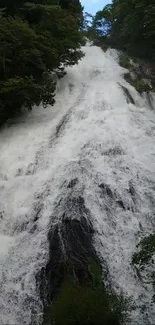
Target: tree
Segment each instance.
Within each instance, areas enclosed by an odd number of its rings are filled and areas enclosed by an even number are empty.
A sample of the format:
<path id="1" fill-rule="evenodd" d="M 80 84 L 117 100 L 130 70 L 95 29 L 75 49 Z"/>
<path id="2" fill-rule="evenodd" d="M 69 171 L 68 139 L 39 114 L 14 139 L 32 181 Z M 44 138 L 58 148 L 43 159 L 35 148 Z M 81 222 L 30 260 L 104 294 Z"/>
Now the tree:
<path id="1" fill-rule="evenodd" d="M 10 0 L 4 1 L 2 0 L 0 4 L 2 8 L 0 12 L 0 123 L 2 123 L 9 117 L 18 113 L 22 106 L 26 106 L 30 110 L 34 104 L 38 105 L 42 101 L 44 106 L 54 103 L 53 94 L 55 86 L 51 76 L 52 71 L 59 71 L 62 66 L 75 64 L 83 55 L 79 48 L 82 41 L 82 37 L 79 31 L 79 20 L 82 16 L 82 8 L 79 1 L 69 1 L 68 7 L 61 7 L 58 0 L 36 0 L 27 2 L 23 0 L 18 0 L 14 1 Z"/>
<path id="2" fill-rule="evenodd" d="M 110 34 L 113 21 L 112 5 L 111 4 L 104 6 L 103 10 L 97 12 L 94 18 L 93 23 L 93 27 L 95 30 L 98 36 L 103 36 L 107 35 L 106 36 Z"/>
<path id="3" fill-rule="evenodd" d="M 144 57 L 154 57 L 155 53 L 155 5 L 154 0 L 117 0 L 113 0 L 112 4 L 107 6 L 101 11 L 97 13 L 94 19 L 94 27 L 96 31 L 99 35 L 105 35 L 111 39 L 111 44 L 112 44 L 133 54 Z"/>

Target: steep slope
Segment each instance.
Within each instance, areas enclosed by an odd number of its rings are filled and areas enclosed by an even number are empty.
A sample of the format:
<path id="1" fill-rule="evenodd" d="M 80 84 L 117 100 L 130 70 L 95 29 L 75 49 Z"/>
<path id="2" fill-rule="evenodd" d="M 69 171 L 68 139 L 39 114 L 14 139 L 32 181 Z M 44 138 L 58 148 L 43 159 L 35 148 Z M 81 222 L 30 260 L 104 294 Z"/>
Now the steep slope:
<path id="1" fill-rule="evenodd" d="M 0 266 L 1 270 L 0 279 L 0 321 L 1 325 L 22 324 L 40 324 L 42 317 L 43 305 L 36 282 L 36 277 L 39 271 L 47 264 L 49 257 L 48 232 L 51 228 L 62 223 L 67 210 L 68 220 L 80 220 L 79 197 L 81 197 L 85 207 L 85 216 L 93 226 L 93 242 L 103 267 L 104 282 L 111 284 L 116 290 L 125 292 L 134 299 L 136 308 L 132 318 L 132 325 L 154 325 L 155 309 L 151 301 L 153 293 L 152 285 L 145 282 L 139 276 L 131 264 L 132 255 L 141 234 L 148 234 L 155 229 L 154 209 L 155 197 L 154 183 L 155 179 L 155 113 L 151 108 L 155 103 L 153 94 L 151 98 L 152 103 L 150 107 L 146 96 L 141 97 L 123 78 L 124 69 L 119 66 L 117 54 L 114 50 L 108 50 L 105 54 L 99 47 L 92 47 L 88 45 L 84 49 L 86 56 L 78 65 L 67 69 L 67 74 L 59 83 L 57 89 L 56 104 L 53 108 L 49 107 L 45 110 L 41 107 L 36 109 L 25 119 L 21 119 L 18 124 L 2 129 L 0 136 Z"/>

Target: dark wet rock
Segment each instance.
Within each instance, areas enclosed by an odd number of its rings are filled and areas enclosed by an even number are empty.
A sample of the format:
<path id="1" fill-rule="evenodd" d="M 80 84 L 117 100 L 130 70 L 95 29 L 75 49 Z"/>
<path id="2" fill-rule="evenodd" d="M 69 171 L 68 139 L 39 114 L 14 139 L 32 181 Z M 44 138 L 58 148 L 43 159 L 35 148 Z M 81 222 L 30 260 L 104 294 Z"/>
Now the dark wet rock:
<path id="1" fill-rule="evenodd" d="M 118 200 L 117 202 L 120 207 L 125 210 L 126 210 L 125 206 L 122 200 Z"/>
<path id="2" fill-rule="evenodd" d="M 29 176 L 27 175 L 33 175 L 35 172 L 35 164 L 31 164 L 33 163 L 29 164 L 25 174 L 25 175 Z"/>
<path id="3" fill-rule="evenodd" d="M 14 233 L 18 234 L 28 229 L 29 226 L 29 222 L 28 221 L 24 221 L 26 222 L 22 222 L 21 224 L 16 224 L 13 229 Z"/>
<path id="4" fill-rule="evenodd" d="M 146 79 L 151 79 L 151 80 L 154 85 L 155 81 L 155 65 L 154 61 L 148 60 L 147 60 L 144 59 L 139 61 L 139 72 L 142 77 Z"/>
<path id="5" fill-rule="evenodd" d="M 67 73 L 64 71 L 58 71 L 57 74 L 58 79 L 60 79 L 64 77 Z"/>
<path id="6" fill-rule="evenodd" d="M 113 198 L 113 193 L 109 186 L 107 184 L 103 183 L 102 182 L 99 186 L 99 187 L 102 191 L 102 194 L 107 195 L 111 198 Z"/>
<path id="7" fill-rule="evenodd" d="M 129 193 L 132 195 L 130 196 L 135 196 L 135 190 L 132 184 L 130 182 L 129 187 Z"/>
<path id="8" fill-rule="evenodd" d="M 93 235 L 94 231 L 91 222 L 91 216 L 89 210 L 86 208 L 84 198 L 81 196 L 70 196 L 66 199 L 62 200 L 60 204 L 56 208 L 56 213 L 60 213 L 61 210 L 64 210 L 61 215 L 60 222 L 54 226 L 51 226 L 48 237 L 49 241 L 49 261 L 45 268 L 44 267 L 37 276 L 37 282 L 40 283 L 39 288 L 42 301 L 43 301 L 44 309 L 56 295 L 65 276 L 66 271 L 73 277 L 76 282 L 80 283 L 84 279 L 85 269 L 88 269 L 88 259 L 91 258 L 98 261 L 92 242 Z"/>
<path id="9" fill-rule="evenodd" d="M 81 282 L 83 279 L 87 265 L 88 258 L 91 257 L 96 259 L 96 255 L 93 247 L 92 246 L 92 238 L 93 230 L 91 224 L 83 217 L 79 220 L 75 219 L 71 220 L 64 216 L 61 224 L 57 225 L 51 230 L 49 234 L 50 252 L 49 262 L 46 267 L 41 273 L 41 277 L 42 281 L 40 289 L 42 299 L 44 303 L 44 306 L 51 301 L 52 301 L 55 296 L 56 295 L 61 284 L 64 279 L 66 271 L 70 273 L 74 278 L 75 282 Z"/>
<path id="10" fill-rule="evenodd" d="M 29 232 L 32 234 L 34 234 L 37 229 L 37 224 L 36 223 L 30 228 Z"/>
<path id="11" fill-rule="evenodd" d="M 124 155 L 124 150 L 123 152 L 122 148 L 118 147 L 113 147 L 115 148 L 111 148 L 109 149 L 104 151 L 104 155 L 109 156 L 115 156 Z"/>
<path id="12" fill-rule="evenodd" d="M 142 232 L 144 230 L 143 227 L 142 223 L 140 221 L 139 223 L 139 227 Z"/>
<path id="13" fill-rule="evenodd" d="M 72 188 L 74 188 L 78 181 L 78 179 L 76 178 L 74 179 L 72 179 L 69 183 L 67 187 L 71 189 Z"/>
<path id="14" fill-rule="evenodd" d="M 4 211 L 0 212 L 0 219 L 2 220 L 4 217 Z"/>
<path id="15" fill-rule="evenodd" d="M 152 97 L 152 94 L 148 93 L 146 93 L 146 96 L 148 104 L 152 110 L 155 108 L 154 105 L 154 101 Z"/>
<path id="16" fill-rule="evenodd" d="M 69 84 L 69 90 L 71 93 L 74 87 L 74 84 L 70 83 Z"/>
<path id="17" fill-rule="evenodd" d="M 129 190 L 128 191 L 132 198 L 133 203 L 135 204 L 136 202 L 136 191 L 132 183 L 133 182 L 129 182 Z"/>
<path id="18" fill-rule="evenodd" d="M 21 168 L 20 168 L 17 170 L 16 177 L 21 176 L 22 176 L 23 172 Z"/>
<path id="19" fill-rule="evenodd" d="M 124 93 L 127 100 L 127 103 L 130 103 L 135 104 L 135 102 L 132 96 L 127 88 L 122 85 L 121 84 L 121 88 L 122 88 Z"/>
<path id="20" fill-rule="evenodd" d="M 55 137 L 59 137 L 59 136 L 61 132 L 64 128 L 69 119 L 70 114 L 68 112 L 62 119 L 59 124 L 56 128 L 56 130 Z"/>
<path id="21" fill-rule="evenodd" d="M 0 179 L 3 180 L 7 181 L 8 180 L 7 176 L 0 173 Z"/>
<path id="22" fill-rule="evenodd" d="M 82 308 L 87 311 L 90 305 L 89 311 L 90 321 L 88 324 L 93 324 L 91 320 L 95 318 L 93 317 L 95 311 L 97 316 L 100 320 L 105 318 L 106 313 L 107 322 L 104 324 L 116 324 L 120 325 L 119 314 L 117 316 L 118 320 L 114 322 L 109 321 L 114 319 L 116 305 L 118 302 L 120 311 L 122 314 L 122 298 L 119 299 L 112 291 L 108 280 L 109 274 L 107 265 L 102 261 L 104 265 L 102 269 L 98 257 L 93 245 L 93 238 L 94 232 L 93 225 L 91 221 L 91 214 L 85 203 L 83 195 L 78 195 L 77 190 L 66 191 L 56 205 L 53 213 L 51 216 L 51 227 L 48 235 L 49 245 L 49 259 L 47 265 L 41 269 L 36 278 L 37 286 L 44 309 L 44 317 L 43 324 L 53 324 L 53 319 L 55 322 L 55 317 L 53 313 L 57 311 L 58 304 L 61 311 L 65 313 L 66 320 L 62 319 L 62 324 L 68 324 L 68 319 L 70 320 L 68 313 L 72 304 L 80 315 L 81 305 L 79 308 L 79 303 L 82 302 Z M 96 307 L 94 312 L 90 310 L 94 307 L 93 301 L 98 301 L 98 310 L 102 304 L 103 310 L 101 317 Z M 101 184 L 101 188 L 111 195 L 110 189 L 105 184 Z M 104 284 L 102 280 L 102 276 L 109 285 L 109 293 L 105 288 Z M 81 324 L 87 324 L 82 321 L 88 313 L 84 312 L 81 317 Z M 73 311 L 73 325 L 76 318 L 76 312 Z M 65 297 L 62 305 L 61 294 Z M 53 220 L 57 220 L 57 223 L 53 224 Z M 80 298 L 87 297 L 84 301 Z M 74 181 L 72 185 L 76 183 Z"/>
<path id="23" fill-rule="evenodd" d="M 38 204 L 40 203 L 36 204 L 35 209 L 35 215 L 33 219 L 34 224 L 36 222 L 37 222 L 43 209 L 43 204 L 41 203 L 42 204 Z"/>

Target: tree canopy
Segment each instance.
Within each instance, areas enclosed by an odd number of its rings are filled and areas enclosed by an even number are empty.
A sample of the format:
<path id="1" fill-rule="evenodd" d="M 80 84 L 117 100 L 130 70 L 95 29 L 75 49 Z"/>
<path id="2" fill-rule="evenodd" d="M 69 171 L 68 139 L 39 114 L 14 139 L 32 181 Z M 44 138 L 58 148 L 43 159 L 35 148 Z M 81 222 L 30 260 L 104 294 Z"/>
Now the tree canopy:
<path id="1" fill-rule="evenodd" d="M 1 0 L 0 5 L 0 123 L 2 123 L 8 118 L 19 112 L 22 106 L 31 109 L 34 104 L 38 105 L 42 101 L 44 106 L 54 103 L 53 94 L 55 87 L 51 77 L 51 71 L 59 71 L 59 68 L 66 65 L 74 65 L 82 56 L 80 46 L 82 39 L 79 29 L 83 19 L 83 9 L 79 0 L 29 0 L 28 2 L 24 0 Z"/>
<path id="2" fill-rule="evenodd" d="M 97 12 L 94 18 L 93 25 L 98 35 L 106 35 L 110 39 L 112 44 L 133 54 L 143 57 L 148 57 L 155 58 L 155 4 L 154 0 L 113 0 L 112 3 L 103 8 L 103 10 Z"/>

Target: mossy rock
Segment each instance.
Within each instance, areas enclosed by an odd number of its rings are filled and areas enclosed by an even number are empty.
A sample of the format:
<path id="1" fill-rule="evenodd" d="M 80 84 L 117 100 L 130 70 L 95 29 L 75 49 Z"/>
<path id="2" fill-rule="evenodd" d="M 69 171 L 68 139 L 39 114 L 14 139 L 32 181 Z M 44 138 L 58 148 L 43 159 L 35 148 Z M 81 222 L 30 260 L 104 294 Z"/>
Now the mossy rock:
<path id="1" fill-rule="evenodd" d="M 108 50 L 109 46 L 105 39 L 102 40 L 100 37 L 100 39 L 98 38 L 93 40 L 93 44 L 96 46 L 98 46 L 105 52 Z"/>
<path id="2" fill-rule="evenodd" d="M 135 74 L 136 76 L 139 70 L 139 68 L 140 62 L 138 58 L 132 57 L 132 58 L 127 55 L 126 53 L 122 53 L 119 58 L 119 62 L 120 66 L 122 66 L 124 68 L 129 70 L 130 72 Z"/>
<path id="3" fill-rule="evenodd" d="M 128 55 L 122 53 L 119 58 L 119 63 L 121 67 L 122 65 L 122 67 L 131 71 L 133 67 L 131 63 L 130 62 L 130 57 L 129 59 Z"/>
<path id="4" fill-rule="evenodd" d="M 17 124 L 20 122 L 14 118 L 10 118 L 8 120 L 7 118 L 6 124 L 8 125 L 12 125 Z"/>
<path id="5" fill-rule="evenodd" d="M 94 259 L 90 258 L 88 260 L 88 266 L 90 270 L 92 277 L 93 282 L 95 287 L 101 289 L 103 287 L 102 276 L 102 271 L 100 266 Z"/>
<path id="6" fill-rule="evenodd" d="M 149 236 L 144 238 L 143 238 L 137 246 L 137 248 L 140 248 L 140 251 L 133 254 L 132 260 L 132 264 L 139 264 L 143 266 L 147 265 L 152 258 L 155 253 L 155 233 L 154 233 Z"/>
<path id="7" fill-rule="evenodd" d="M 140 69 L 140 60 L 137 58 L 132 58 L 132 62 L 128 55 L 124 53 L 123 52 L 120 56 L 119 61 L 120 65 L 124 68 L 129 70 L 130 71 L 124 74 L 124 79 L 129 83 L 141 94 L 144 92 L 148 93 L 155 90 L 155 88 L 152 83 L 151 85 L 145 81 L 144 80 L 141 74 Z"/>
<path id="8" fill-rule="evenodd" d="M 153 87 L 151 86 L 143 80 L 138 78 L 138 77 L 133 78 L 130 73 L 126 73 L 125 75 L 124 73 L 124 79 L 134 87 L 137 91 L 138 92 L 141 94 L 144 92 L 148 93 L 152 91 L 153 91 Z"/>
<path id="9" fill-rule="evenodd" d="M 61 218 L 61 223 L 52 227 L 49 233 L 49 242 L 50 248 L 49 261 L 45 269 L 39 275 L 38 282 L 40 282 L 40 293 L 44 309 L 44 325 L 120 325 L 124 324 L 127 314 L 128 303 L 126 299 L 110 290 L 106 289 L 102 280 L 102 269 L 97 255 L 93 245 L 93 240 L 94 230 L 91 221 L 91 214 L 86 205 L 83 197 L 75 195 L 78 179 L 70 179 L 67 185 L 67 199 L 60 201 L 54 215 L 63 211 Z M 109 274 L 105 264 L 103 277 L 105 278 Z M 78 218 L 73 218 L 69 216 L 75 216 Z"/>
<path id="10" fill-rule="evenodd" d="M 128 83 L 132 84 L 133 80 L 131 76 L 130 72 L 124 74 L 124 78 Z"/>
<path id="11" fill-rule="evenodd" d="M 59 292 L 49 307 L 45 315 L 44 320 L 44 324 L 53 325 L 119 325 L 124 324 L 127 317 L 127 301 L 122 296 L 118 296 L 113 293 L 108 293 L 104 286 L 102 282 L 102 274 L 100 265 L 93 259 L 88 259 L 88 269 L 85 270 L 85 284 L 83 281 L 82 285 L 76 282 L 72 275 L 66 274 L 61 286 Z"/>
<path id="12" fill-rule="evenodd" d="M 154 264 L 153 256 L 155 255 L 155 233 L 143 238 L 137 246 L 137 247 L 139 250 L 139 251 L 134 253 L 132 257 L 132 264 L 136 266 L 138 270 L 139 273 L 145 271 L 147 265 Z M 151 270 L 151 277 L 149 273 L 148 274 L 148 282 L 152 283 L 154 291 L 155 291 L 155 270 L 153 273 Z M 154 303 L 155 301 L 155 293 L 152 299 L 153 301 Z"/>
<path id="13" fill-rule="evenodd" d="M 136 79 L 134 80 L 132 80 L 132 84 L 133 86 L 140 94 L 144 92 L 148 93 L 152 91 L 153 90 L 151 86 L 147 83 L 142 80 Z"/>

